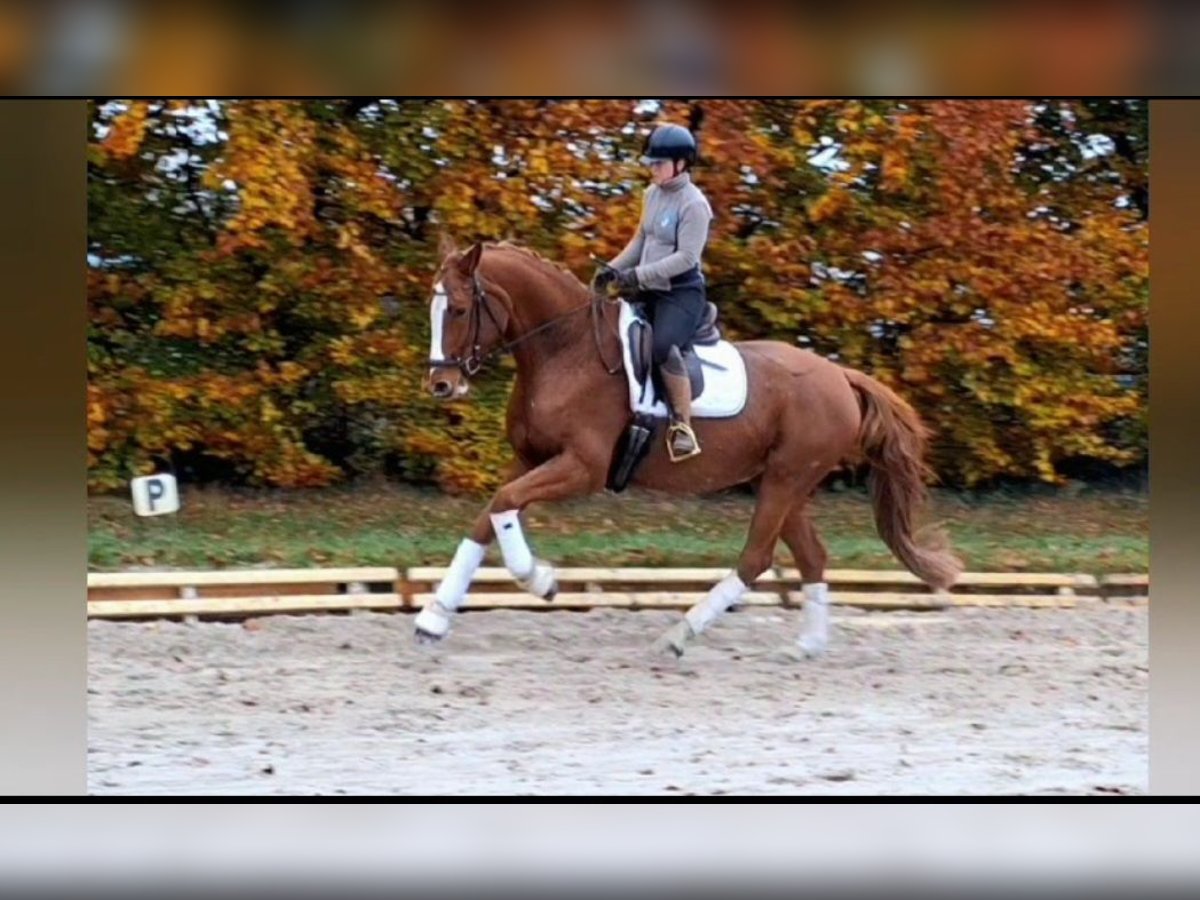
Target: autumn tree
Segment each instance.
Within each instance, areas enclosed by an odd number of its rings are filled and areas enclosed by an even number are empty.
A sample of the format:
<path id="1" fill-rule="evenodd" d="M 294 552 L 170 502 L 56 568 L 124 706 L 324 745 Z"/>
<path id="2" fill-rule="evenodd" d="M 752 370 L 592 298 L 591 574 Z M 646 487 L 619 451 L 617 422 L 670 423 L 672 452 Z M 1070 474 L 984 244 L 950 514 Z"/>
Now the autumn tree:
<path id="1" fill-rule="evenodd" d="M 419 390 L 428 346 L 428 301 L 439 230 L 460 240 L 512 239 L 565 262 L 586 280 L 592 255 L 612 256 L 636 228 L 646 173 L 635 163 L 646 131 L 658 120 L 687 121 L 703 110 L 697 177 L 717 212 L 704 261 L 710 289 L 730 337 L 780 338 L 864 369 L 899 389 L 935 428 L 938 471 L 947 482 L 971 484 L 999 476 L 1059 479 L 1063 463 L 1079 457 L 1128 464 L 1144 459 L 1148 213 L 1144 112 L 1134 101 L 706 101 L 386 100 L 93 102 L 89 128 L 89 476 L 92 485 L 112 488 L 165 456 L 197 476 L 299 487 L 380 472 L 463 491 L 490 488 L 508 454 L 501 429 L 510 377 L 478 378 L 470 402 L 438 406 Z"/>

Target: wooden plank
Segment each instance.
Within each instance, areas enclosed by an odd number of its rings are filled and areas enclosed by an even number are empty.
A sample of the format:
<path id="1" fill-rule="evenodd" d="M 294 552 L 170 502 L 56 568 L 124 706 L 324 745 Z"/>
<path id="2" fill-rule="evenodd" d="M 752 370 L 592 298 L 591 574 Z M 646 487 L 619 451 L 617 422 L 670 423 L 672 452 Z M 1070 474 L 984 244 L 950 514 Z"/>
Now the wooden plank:
<path id="1" fill-rule="evenodd" d="M 1072 595 L 1033 595 L 1025 594 L 1005 595 L 983 594 L 955 594 L 948 596 L 952 606 L 957 607 L 1043 608 L 1056 608 L 1067 609 L 1077 607 L 1081 601 L 1085 602 L 1089 598 Z"/>
<path id="2" fill-rule="evenodd" d="M 957 607 L 982 607 L 1071 608 L 1077 605 L 1079 598 L 1068 595 L 1039 595 L 935 594 L 880 592 L 853 592 L 830 590 L 829 597 L 832 605 L 871 609 L 941 609 Z M 789 592 L 789 604 L 803 606 L 803 592 Z"/>
<path id="3" fill-rule="evenodd" d="M 870 609 L 943 609 L 951 606 L 945 595 L 928 593 L 866 592 L 842 591 L 830 589 L 829 594 L 830 605 Z M 802 607 L 804 601 L 803 592 L 793 591 L 788 594 L 789 606 Z"/>
<path id="4" fill-rule="evenodd" d="M 258 569 L 198 571 L 89 573 L 87 579 L 88 588 L 126 588 L 166 586 L 171 587 L 215 585 L 334 583 L 367 582 L 393 582 L 401 576 L 397 569 L 380 567 L 354 568 Z"/>
<path id="5" fill-rule="evenodd" d="M 1098 586 L 1094 576 L 1083 574 L 968 572 L 961 574 L 955 588 L 966 586 L 1006 587 L 1011 586 L 1093 588 Z M 826 571 L 826 582 L 831 585 L 842 584 L 923 585 L 913 573 L 897 570 L 893 571 L 849 570 L 830 569 Z M 784 568 L 780 570 L 780 579 L 787 583 L 803 583 L 798 569 Z"/>
<path id="6" fill-rule="evenodd" d="M 163 617 L 193 615 L 232 615 L 260 613 L 317 612 L 363 609 L 398 609 L 404 606 L 404 600 L 396 594 L 375 594 L 290 596 L 252 596 L 232 598 L 183 600 L 92 601 L 86 606 L 89 618 Z"/>
<path id="7" fill-rule="evenodd" d="M 1149 588 L 1149 574 L 1110 574 L 1100 576 L 1100 584 L 1104 587 L 1116 587 Z"/>
<path id="8" fill-rule="evenodd" d="M 139 601 L 160 600 L 178 596 L 178 588 L 167 586 L 150 586 L 152 587 L 129 588 L 88 588 L 88 602 L 91 603 L 104 600 L 116 600 Z"/>
<path id="9" fill-rule="evenodd" d="M 337 582 L 326 583 L 315 583 L 295 584 L 287 583 L 273 584 L 264 592 L 273 596 L 294 595 L 330 595 L 335 596 L 339 594 Z M 244 584 L 214 585 L 202 585 L 197 588 L 198 597 L 204 599 L 235 597 L 244 597 L 252 594 L 248 589 L 256 586 Z"/>
<path id="10" fill-rule="evenodd" d="M 1111 603 L 1123 603 L 1140 606 L 1149 604 L 1149 574 L 1128 573 L 1104 575 L 1100 577 L 1101 593 L 1105 600 Z"/>
<path id="11" fill-rule="evenodd" d="M 242 597 L 255 595 L 256 587 L 264 596 L 303 595 L 320 595 L 336 596 L 340 595 L 337 584 L 312 583 L 308 584 L 277 584 L 262 586 L 249 584 L 205 586 L 199 589 L 189 586 L 163 586 L 139 588 L 108 588 L 92 589 L 88 591 L 88 602 L 117 601 L 145 601 L 184 599 L 209 599 L 231 597 Z M 402 593 L 389 584 L 394 590 L 380 593 Z"/>
<path id="12" fill-rule="evenodd" d="M 607 607 L 637 609 L 646 608 L 687 609 L 705 596 L 705 592 L 561 592 L 549 603 L 525 592 L 469 594 L 461 611 L 500 608 L 542 610 L 565 609 L 579 609 Z M 778 606 L 782 601 L 777 593 L 749 592 L 742 599 L 742 605 L 763 606 Z M 413 602 L 416 607 L 422 607 L 435 595 L 428 593 L 414 595 Z"/>
<path id="13" fill-rule="evenodd" d="M 1115 589 L 1113 593 L 1120 593 L 1124 590 L 1139 590 L 1143 593 L 1150 589 L 1150 575 L 1131 575 L 1100 575 L 1100 588 L 1106 592 L 1111 589 Z"/>
<path id="14" fill-rule="evenodd" d="M 696 583 L 712 586 L 733 571 L 732 567 L 712 568 L 625 568 L 564 567 L 555 569 L 559 584 L 589 583 L 606 584 L 631 584 Z M 513 584 L 513 577 L 505 567 L 480 567 L 472 578 L 472 585 Z M 444 567 L 412 567 L 405 572 L 405 577 L 412 582 L 436 584 L 446 577 L 448 569 Z M 778 576 L 773 570 L 769 570 L 757 579 L 757 583 L 770 583 L 778 581 Z"/>

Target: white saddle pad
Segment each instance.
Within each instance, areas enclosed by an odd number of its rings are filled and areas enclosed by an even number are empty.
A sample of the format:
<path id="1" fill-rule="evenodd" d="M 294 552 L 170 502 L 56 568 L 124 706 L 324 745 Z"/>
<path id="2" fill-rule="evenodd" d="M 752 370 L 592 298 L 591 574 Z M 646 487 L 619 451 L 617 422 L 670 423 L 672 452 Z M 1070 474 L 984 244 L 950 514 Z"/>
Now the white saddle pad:
<path id="1" fill-rule="evenodd" d="M 703 365 L 704 387 L 702 393 L 692 400 L 692 416 L 699 418 L 720 418 L 736 416 L 744 409 L 747 393 L 747 379 L 744 360 L 734 345 L 726 340 L 720 340 L 717 344 L 705 346 L 695 345 L 694 349 Z M 635 380 L 628 334 L 630 325 L 637 318 L 630 303 L 620 300 L 619 329 L 625 371 L 630 394 L 631 410 L 664 418 L 668 415 L 666 406 L 656 395 L 655 389 L 650 379 L 643 385 Z"/>

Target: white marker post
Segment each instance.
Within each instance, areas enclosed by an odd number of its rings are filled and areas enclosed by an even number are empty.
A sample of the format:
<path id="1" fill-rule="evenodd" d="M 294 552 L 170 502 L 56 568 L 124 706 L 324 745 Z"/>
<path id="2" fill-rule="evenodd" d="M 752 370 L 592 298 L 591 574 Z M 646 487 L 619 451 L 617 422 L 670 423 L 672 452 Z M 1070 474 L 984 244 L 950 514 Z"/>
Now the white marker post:
<path id="1" fill-rule="evenodd" d="M 159 473 L 153 475 L 137 477 L 130 482 L 135 513 L 140 516 L 155 516 L 176 513 L 179 508 L 179 501 L 177 483 L 173 474 Z"/>
<path id="2" fill-rule="evenodd" d="M 137 477 L 130 481 L 134 510 L 139 517 L 154 517 L 173 514 L 180 509 L 177 481 L 174 475 L 169 473 L 157 473 L 152 475 Z M 195 587 L 185 588 L 180 592 L 182 597 L 195 596 Z M 173 518 L 168 520 L 173 523 L 170 527 L 174 536 L 178 537 L 178 520 Z M 198 617 L 194 615 L 184 616 L 184 622 L 191 623 L 198 621 Z"/>

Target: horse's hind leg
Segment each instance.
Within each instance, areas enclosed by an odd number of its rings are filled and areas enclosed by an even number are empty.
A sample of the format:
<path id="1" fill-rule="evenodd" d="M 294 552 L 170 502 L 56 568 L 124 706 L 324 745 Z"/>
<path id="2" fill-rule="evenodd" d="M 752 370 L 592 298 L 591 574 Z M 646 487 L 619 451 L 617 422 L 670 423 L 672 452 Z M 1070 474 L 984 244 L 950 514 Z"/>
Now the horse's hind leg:
<path id="1" fill-rule="evenodd" d="M 781 536 L 793 555 L 803 581 L 803 624 L 796 642 L 804 656 L 817 656 L 826 650 L 829 637 L 829 606 L 828 587 L 825 581 L 825 570 L 827 562 L 827 551 L 811 520 L 806 499 L 792 509 L 785 520 Z"/>
<path id="2" fill-rule="evenodd" d="M 798 489 L 793 476 L 769 473 L 762 480 L 747 539 L 735 571 L 716 584 L 703 599 L 689 610 L 682 621 L 667 631 L 655 644 L 655 650 L 668 650 L 681 657 L 687 640 L 705 630 L 738 599 L 760 575 L 770 567 L 784 521 L 797 499 Z"/>

